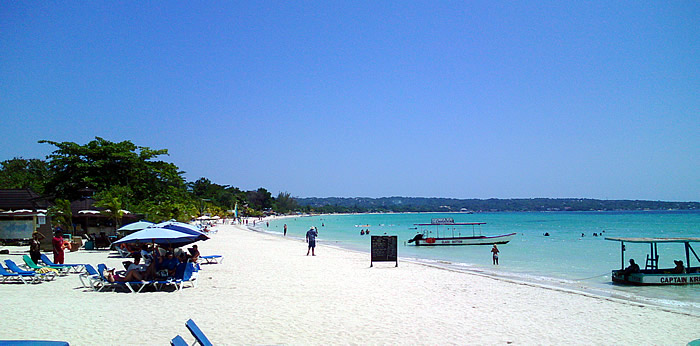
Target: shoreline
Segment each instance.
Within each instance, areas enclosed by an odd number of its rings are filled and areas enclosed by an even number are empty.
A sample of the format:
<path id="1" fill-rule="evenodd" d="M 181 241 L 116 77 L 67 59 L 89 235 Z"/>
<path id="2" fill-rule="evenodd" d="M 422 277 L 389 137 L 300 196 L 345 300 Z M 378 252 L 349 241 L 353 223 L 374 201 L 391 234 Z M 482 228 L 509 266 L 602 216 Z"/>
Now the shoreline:
<path id="1" fill-rule="evenodd" d="M 528 279 L 509 272 L 496 272 L 483 269 L 474 269 L 458 266 L 462 263 L 457 263 L 446 261 L 399 256 L 399 262 L 410 262 L 414 264 L 426 266 L 441 270 L 451 271 L 468 275 L 475 275 L 511 283 L 558 291 L 627 304 L 639 305 L 694 317 L 700 317 L 700 312 L 690 307 L 687 303 L 675 301 L 665 304 L 660 300 L 654 300 L 642 297 L 625 296 L 621 293 L 614 294 L 589 285 L 583 287 L 573 288 L 574 282 L 565 283 L 565 279 L 553 277 L 543 277 L 554 281 L 551 283 L 546 283 L 538 280 L 539 276 Z M 316 240 L 318 244 L 344 251 L 348 251 L 368 256 L 370 252 L 340 245 L 336 242 L 332 243 Z M 279 232 L 267 230 L 256 226 L 241 225 L 251 231 L 284 238 Z M 285 239 L 304 242 L 303 240 L 292 236 Z"/>
<path id="2" fill-rule="evenodd" d="M 73 344 L 165 344 L 177 334 L 189 342 L 193 340 L 183 324 L 191 317 L 214 344 L 492 344 L 516 343 L 525 344 L 610 344 L 684 344 L 699 337 L 700 318 L 641 304 L 604 299 L 528 285 L 406 261 L 400 262 L 399 267 L 379 262 L 371 269 L 367 254 L 318 243 L 315 257 L 307 256 L 304 242 L 253 230 L 241 225 L 216 225 L 219 231 L 209 240 L 197 243 L 203 255 L 218 254 L 226 256 L 223 264 L 203 265 L 197 288 L 186 288 L 179 292 L 145 292 L 137 294 L 117 292 L 95 292 L 82 288 L 75 274 L 37 285 L 0 284 L 5 301 L 20 308 L 10 314 L 6 309 L 0 320 L 1 339 L 65 340 Z M 66 254 L 66 263 L 121 264 L 122 258 L 109 257 L 106 251 L 92 252 L 81 250 Z M 66 334 L 47 333 L 37 326 L 51 325 L 52 330 L 73 330 Z M 0 259 L 17 258 L 26 248 L 8 255 L 0 255 Z M 143 326 L 144 333 L 132 333 L 132 326 Z"/>

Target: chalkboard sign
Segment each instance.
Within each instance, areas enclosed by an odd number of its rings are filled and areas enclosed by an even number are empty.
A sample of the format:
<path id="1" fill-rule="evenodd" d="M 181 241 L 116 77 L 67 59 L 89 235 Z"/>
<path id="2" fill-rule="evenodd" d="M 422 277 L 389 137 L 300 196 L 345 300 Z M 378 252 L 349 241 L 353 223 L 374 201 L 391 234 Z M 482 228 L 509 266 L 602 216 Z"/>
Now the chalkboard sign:
<path id="1" fill-rule="evenodd" d="M 385 261 L 395 261 L 398 267 L 397 244 L 397 236 L 371 236 L 371 262 L 370 267 L 372 267 L 372 262 Z"/>

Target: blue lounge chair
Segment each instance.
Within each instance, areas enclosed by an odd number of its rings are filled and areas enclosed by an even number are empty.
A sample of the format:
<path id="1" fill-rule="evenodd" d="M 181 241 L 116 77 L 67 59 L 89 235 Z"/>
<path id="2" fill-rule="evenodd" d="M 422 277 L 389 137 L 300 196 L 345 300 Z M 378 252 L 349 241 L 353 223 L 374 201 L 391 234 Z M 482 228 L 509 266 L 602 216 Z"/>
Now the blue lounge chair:
<path id="1" fill-rule="evenodd" d="M 177 268 L 175 277 L 177 281 L 178 289 L 181 290 L 186 283 L 190 283 L 194 289 L 196 288 L 198 275 L 198 270 L 195 263 L 188 262 L 182 264 Z"/>
<path id="2" fill-rule="evenodd" d="M 59 341 L 34 340 L 0 340 L 0 346 L 69 346 L 69 342 Z"/>
<path id="3" fill-rule="evenodd" d="M 83 264 L 57 264 L 51 261 L 45 254 L 41 254 L 41 258 L 42 262 L 51 267 L 59 267 L 68 268 L 68 271 L 72 269 L 75 273 L 79 273 L 83 270 L 85 265 Z"/>
<path id="4" fill-rule="evenodd" d="M 10 279 L 17 279 L 24 284 L 33 283 L 37 283 L 38 276 L 34 273 L 30 274 L 26 274 L 12 273 L 7 271 L 4 266 L 0 265 L 0 276 L 2 276 L 3 280 L 2 282 L 5 282 Z M 29 281 L 26 280 L 29 279 Z"/>
<path id="5" fill-rule="evenodd" d="M 113 288 L 126 287 L 130 292 L 135 293 L 141 292 L 141 290 L 149 284 L 154 283 L 150 281 L 137 281 L 131 282 L 117 281 L 111 282 L 105 277 L 104 273 L 107 268 L 105 264 L 99 264 L 98 266 L 99 282 L 96 281 L 93 287 L 98 292 L 107 287 Z M 98 287 L 97 283 L 101 283 Z"/>
<path id="6" fill-rule="evenodd" d="M 98 264 L 98 268 L 97 269 L 98 273 L 98 277 L 95 279 L 98 281 L 93 282 L 93 284 L 92 288 L 96 291 L 100 291 L 104 288 L 108 286 L 111 286 L 111 284 L 104 276 L 104 272 L 106 269 L 106 265 L 104 264 Z"/>
<path id="7" fill-rule="evenodd" d="M 172 346 L 189 346 L 187 342 L 179 335 L 178 335 L 170 341 L 171 345 Z"/>
<path id="8" fill-rule="evenodd" d="M 40 266 L 35 263 L 31 258 L 31 257 L 27 255 L 23 255 L 23 260 L 29 269 L 37 271 L 42 269 L 43 268 L 48 268 L 52 269 L 57 270 L 59 275 L 67 275 L 67 271 L 70 269 L 66 267 L 50 266 Z"/>
<path id="9" fill-rule="evenodd" d="M 192 287 L 196 287 L 196 282 L 198 275 L 198 271 L 195 263 L 188 262 L 179 264 L 177 268 L 173 278 L 165 280 L 156 280 L 151 282 L 159 291 L 163 287 L 169 285 L 173 285 L 177 291 L 182 289 L 186 283 L 190 283 Z"/>
<path id="10" fill-rule="evenodd" d="M 190 319 L 186 322 L 186 326 L 199 344 L 203 346 L 213 346 L 213 345 L 203 332 L 201 330 L 192 319 Z"/>
<path id="11" fill-rule="evenodd" d="M 40 278 L 49 281 L 55 279 L 57 275 L 55 272 L 39 273 L 34 271 L 24 270 L 17 265 L 16 263 L 8 259 L 4 261 L 8 269 L 13 272 L 19 274 L 35 274 Z"/>
<path id="12" fill-rule="evenodd" d="M 96 290 L 95 285 L 101 284 L 102 280 L 98 271 L 93 267 L 89 264 L 86 264 L 85 267 L 86 273 L 79 273 L 79 278 L 83 287 L 89 287 Z M 88 285 L 85 284 L 87 280 Z"/>
<path id="13" fill-rule="evenodd" d="M 208 264 L 213 264 L 222 263 L 224 258 L 222 255 L 210 255 L 206 256 L 200 256 L 199 258 L 205 261 L 207 265 Z"/>

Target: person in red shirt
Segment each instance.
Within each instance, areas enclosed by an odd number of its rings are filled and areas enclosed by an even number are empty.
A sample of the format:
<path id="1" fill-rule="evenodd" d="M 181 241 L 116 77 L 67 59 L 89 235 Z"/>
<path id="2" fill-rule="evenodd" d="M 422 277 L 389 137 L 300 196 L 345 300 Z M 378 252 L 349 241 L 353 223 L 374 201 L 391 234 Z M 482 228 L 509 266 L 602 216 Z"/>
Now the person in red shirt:
<path id="1" fill-rule="evenodd" d="M 56 231 L 52 240 L 54 259 L 54 263 L 59 264 L 64 264 L 64 241 L 62 237 L 61 231 Z"/>

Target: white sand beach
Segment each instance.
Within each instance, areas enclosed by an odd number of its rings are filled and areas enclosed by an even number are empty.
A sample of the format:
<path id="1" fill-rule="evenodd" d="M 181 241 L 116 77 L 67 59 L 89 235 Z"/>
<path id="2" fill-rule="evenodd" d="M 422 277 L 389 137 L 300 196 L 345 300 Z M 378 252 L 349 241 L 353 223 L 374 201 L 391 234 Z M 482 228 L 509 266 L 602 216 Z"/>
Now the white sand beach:
<path id="1" fill-rule="evenodd" d="M 223 264 L 203 265 L 197 288 L 186 288 L 179 292 L 94 292 L 81 286 L 76 274 L 38 285 L 0 284 L 2 311 L 0 318 L 0 339 L 64 340 L 74 345 L 166 345 L 178 334 L 191 343 L 193 338 L 184 326 L 186 320 L 192 317 L 214 344 L 489 344 L 649 344 L 682 345 L 700 337 L 700 317 L 670 311 L 657 307 L 584 295 L 436 268 L 416 263 L 401 261 L 396 269 L 392 263 L 377 263 L 369 269 L 369 255 L 320 245 L 316 249 L 317 257 L 306 256 L 306 244 L 300 241 L 251 231 L 239 226 L 222 225 L 212 239 L 199 243 L 202 255 L 217 254 L 226 256 Z M 66 263 L 106 263 L 111 266 L 121 266 L 122 258 L 108 257 L 108 251 L 80 251 L 66 254 Z M 0 255 L 1 260 L 9 258 L 21 263 L 25 247 L 5 247 L 11 250 L 11 255 Z"/>

